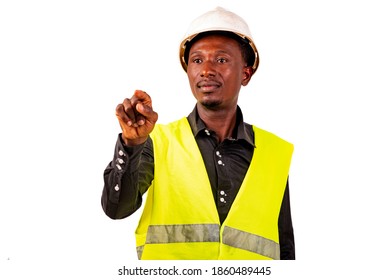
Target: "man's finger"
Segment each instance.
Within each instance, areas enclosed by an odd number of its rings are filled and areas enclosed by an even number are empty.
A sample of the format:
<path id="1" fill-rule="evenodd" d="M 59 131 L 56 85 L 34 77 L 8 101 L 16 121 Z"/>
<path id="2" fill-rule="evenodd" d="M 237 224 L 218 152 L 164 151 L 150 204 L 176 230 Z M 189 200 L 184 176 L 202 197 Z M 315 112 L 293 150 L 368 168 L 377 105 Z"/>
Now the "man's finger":
<path id="1" fill-rule="evenodd" d="M 123 102 L 124 110 L 128 118 L 127 124 L 130 126 L 136 124 L 136 117 L 137 113 L 135 108 L 136 104 L 135 105 L 132 99 L 130 99 L 126 98 Z"/>
<path id="2" fill-rule="evenodd" d="M 133 97 L 133 98 L 137 99 L 133 101 L 135 101 L 135 103 L 138 103 L 138 101 L 142 101 L 140 102 L 145 103 L 150 106 L 151 106 L 151 99 L 149 95 L 144 91 L 140 90 L 135 90 Z"/>
<path id="3" fill-rule="evenodd" d="M 119 121 L 120 121 L 125 124 L 127 124 L 130 120 L 128 116 L 125 111 L 124 106 L 123 104 L 118 104 L 116 108 L 116 111 L 115 111 L 117 118 L 118 116 Z"/>
<path id="4" fill-rule="evenodd" d="M 152 107 L 149 106 L 143 103 L 138 103 L 136 106 L 136 110 L 149 121 L 152 123 L 156 123 L 158 118 L 158 114 L 157 113 L 153 111 Z"/>

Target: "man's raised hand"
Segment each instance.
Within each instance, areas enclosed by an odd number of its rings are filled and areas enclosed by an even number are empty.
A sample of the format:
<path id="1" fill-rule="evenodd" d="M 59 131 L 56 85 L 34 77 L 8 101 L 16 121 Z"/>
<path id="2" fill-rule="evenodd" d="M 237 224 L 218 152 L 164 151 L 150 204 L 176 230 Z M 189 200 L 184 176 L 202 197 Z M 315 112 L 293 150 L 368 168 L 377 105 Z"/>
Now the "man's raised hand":
<path id="1" fill-rule="evenodd" d="M 153 129 L 158 119 L 158 114 L 153 111 L 152 105 L 152 101 L 149 95 L 145 92 L 140 90 L 136 90 L 134 94 L 131 98 L 127 98 L 120 104 L 116 108 L 116 115 L 119 121 L 122 131 L 122 138 L 124 142 L 127 146 L 132 146 L 141 144 L 145 142 L 148 136 Z"/>

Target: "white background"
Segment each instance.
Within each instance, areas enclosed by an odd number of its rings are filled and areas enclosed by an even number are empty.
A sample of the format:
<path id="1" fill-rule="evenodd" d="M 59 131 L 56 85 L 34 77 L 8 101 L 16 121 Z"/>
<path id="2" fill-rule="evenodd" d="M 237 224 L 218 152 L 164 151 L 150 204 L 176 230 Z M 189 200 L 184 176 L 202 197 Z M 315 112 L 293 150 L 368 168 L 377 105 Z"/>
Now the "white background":
<path id="1" fill-rule="evenodd" d="M 261 57 L 261 65 L 249 85 L 241 90 L 240 104 L 246 121 L 273 132 L 293 143 L 295 148 L 290 177 L 292 212 L 295 231 L 297 262 L 265 263 L 273 267 L 273 275 L 267 279 L 296 279 L 306 276 L 322 279 L 357 276 L 372 279 L 384 279 L 388 274 L 384 260 L 388 251 L 388 208 L 387 203 L 389 143 L 388 125 L 389 63 L 388 8 L 379 0 L 359 1 L 334 0 L 320 1 L 234 1 L 146 1 L 42 1 L 0 1 L 0 198 L 0 276 L 5 274 L 7 279 L 124 279 L 116 274 L 121 266 L 134 267 L 141 264 L 136 261 L 134 232 L 140 212 L 126 219 L 114 221 L 105 216 L 100 205 L 104 169 L 112 158 L 117 135 L 120 131 L 114 112 L 115 106 L 137 89 L 145 90 L 151 95 L 162 124 L 186 115 L 192 110 L 195 101 L 191 94 L 185 74 L 178 61 L 178 46 L 191 20 L 203 13 L 220 5 L 242 16 L 249 24 Z"/>

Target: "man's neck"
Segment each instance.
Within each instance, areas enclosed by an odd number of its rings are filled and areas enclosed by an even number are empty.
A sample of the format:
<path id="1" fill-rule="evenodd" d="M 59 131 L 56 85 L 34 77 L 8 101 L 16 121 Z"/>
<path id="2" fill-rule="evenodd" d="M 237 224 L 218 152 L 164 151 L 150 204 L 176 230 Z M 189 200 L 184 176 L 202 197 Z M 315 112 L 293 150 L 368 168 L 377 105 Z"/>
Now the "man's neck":
<path id="1" fill-rule="evenodd" d="M 236 119 L 237 109 L 236 107 L 230 110 L 215 110 L 204 108 L 201 104 L 198 108 L 198 112 L 199 116 L 205 124 L 207 128 L 215 132 L 218 138 L 219 143 L 223 141 L 224 139 L 232 137 L 236 123 Z"/>

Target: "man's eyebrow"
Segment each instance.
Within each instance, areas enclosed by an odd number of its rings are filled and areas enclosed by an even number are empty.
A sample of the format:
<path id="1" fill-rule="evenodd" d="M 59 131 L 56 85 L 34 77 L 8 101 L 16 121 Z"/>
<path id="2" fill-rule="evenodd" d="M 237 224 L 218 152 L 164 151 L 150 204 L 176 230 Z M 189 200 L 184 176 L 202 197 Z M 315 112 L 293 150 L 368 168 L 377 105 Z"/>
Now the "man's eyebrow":
<path id="1" fill-rule="evenodd" d="M 229 52 L 224 50 L 218 50 L 216 51 L 215 52 L 215 53 L 220 54 L 229 54 Z M 193 51 L 189 56 L 193 55 L 194 54 L 201 54 L 202 52 L 202 50 L 195 50 L 197 51 Z"/>

